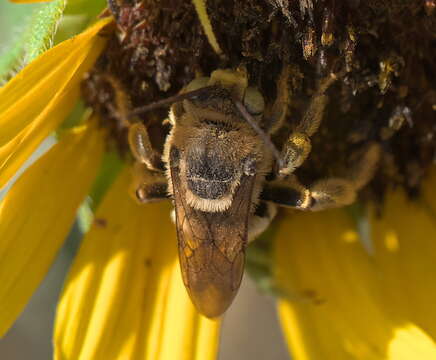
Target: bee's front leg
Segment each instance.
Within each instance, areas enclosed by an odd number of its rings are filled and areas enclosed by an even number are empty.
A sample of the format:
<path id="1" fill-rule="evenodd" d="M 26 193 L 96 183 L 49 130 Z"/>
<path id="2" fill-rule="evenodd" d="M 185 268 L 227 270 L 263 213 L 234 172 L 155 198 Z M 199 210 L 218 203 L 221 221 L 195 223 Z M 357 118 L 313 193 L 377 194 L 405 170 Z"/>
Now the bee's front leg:
<path id="1" fill-rule="evenodd" d="M 137 122 L 129 126 L 128 136 L 128 140 L 131 151 L 134 157 L 138 162 L 146 165 L 149 170 L 156 171 L 164 171 L 165 167 L 160 154 L 152 148 L 152 147 L 147 130 L 143 123 Z"/>
<path id="2" fill-rule="evenodd" d="M 168 185 L 166 177 L 161 173 L 150 171 L 145 164 L 136 162 L 134 165 L 133 170 L 133 182 L 131 188 L 131 192 L 133 193 L 133 197 L 140 203 L 149 203 L 164 200 L 169 198 L 168 191 Z"/>

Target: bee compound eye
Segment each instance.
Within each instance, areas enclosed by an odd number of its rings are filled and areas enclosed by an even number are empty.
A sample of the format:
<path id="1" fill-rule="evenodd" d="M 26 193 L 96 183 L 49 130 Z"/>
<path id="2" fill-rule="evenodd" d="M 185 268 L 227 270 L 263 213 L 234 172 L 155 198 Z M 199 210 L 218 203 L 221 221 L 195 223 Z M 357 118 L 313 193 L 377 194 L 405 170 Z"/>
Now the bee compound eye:
<path id="1" fill-rule="evenodd" d="M 209 78 L 207 77 L 198 77 L 190 82 L 186 87 L 185 90 L 185 92 L 189 92 L 203 88 L 207 86 L 208 86 Z"/>
<path id="2" fill-rule="evenodd" d="M 263 96 L 261 94 L 258 90 L 252 87 L 248 87 L 246 91 L 244 97 L 244 105 L 249 113 L 252 115 L 259 115 L 263 113 L 265 105 Z"/>

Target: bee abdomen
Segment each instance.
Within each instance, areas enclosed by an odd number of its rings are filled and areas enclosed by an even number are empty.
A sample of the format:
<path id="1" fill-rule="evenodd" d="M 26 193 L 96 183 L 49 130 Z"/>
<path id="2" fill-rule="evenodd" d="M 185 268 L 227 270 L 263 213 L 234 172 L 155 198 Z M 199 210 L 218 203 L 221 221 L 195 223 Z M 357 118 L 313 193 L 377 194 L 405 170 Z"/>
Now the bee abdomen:
<path id="1" fill-rule="evenodd" d="M 199 155 L 198 154 L 188 157 L 187 162 L 187 184 L 189 189 L 197 196 L 206 199 L 218 199 L 228 194 L 231 190 L 231 186 L 234 180 L 234 169 L 229 162 L 216 156 L 212 153 L 203 153 Z"/>
<path id="2" fill-rule="evenodd" d="M 197 179 L 193 180 L 188 178 L 187 184 L 189 189 L 196 195 L 204 199 L 218 199 L 224 196 L 230 192 L 231 185 L 231 181 L 221 181 L 202 179 Z"/>

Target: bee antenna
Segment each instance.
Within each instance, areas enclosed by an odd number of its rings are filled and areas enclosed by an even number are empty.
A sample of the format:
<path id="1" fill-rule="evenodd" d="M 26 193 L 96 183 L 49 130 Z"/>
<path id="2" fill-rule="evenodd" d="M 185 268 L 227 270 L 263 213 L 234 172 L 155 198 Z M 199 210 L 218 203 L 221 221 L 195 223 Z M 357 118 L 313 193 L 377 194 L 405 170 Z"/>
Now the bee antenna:
<path id="1" fill-rule="evenodd" d="M 283 166 L 283 159 L 279 152 L 277 148 L 273 143 L 270 138 L 260 126 L 250 113 L 248 112 L 246 108 L 241 101 L 237 100 L 233 100 L 236 107 L 241 114 L 247 122 L 255 131 L 261 138 L 265 144 L 271 151 L 277 162 L 277 167 L 282 168 Z"/>
<path id="2" fill-rule="evenodd" d="M 215 86 L 206 86 L 208 87 L 203 87 L 199 89 L 184 93 L 175 95 L 162 100 L 151 103 L 147 105 L 136 108 L 129 113 L 129 118 L 131 118 L 158 108 L 165 107 L 174 103 L 179 102 L 186 99 L 192 99 L 197 97 L 215 88 Z"/>

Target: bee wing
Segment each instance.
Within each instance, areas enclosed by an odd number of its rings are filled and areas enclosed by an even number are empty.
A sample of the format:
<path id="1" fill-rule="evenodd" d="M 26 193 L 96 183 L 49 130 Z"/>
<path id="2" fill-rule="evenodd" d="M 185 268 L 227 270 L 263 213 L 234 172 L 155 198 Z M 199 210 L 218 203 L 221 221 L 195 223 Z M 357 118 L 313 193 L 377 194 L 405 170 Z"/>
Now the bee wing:
<path id="1" fill-rule="evenodd" d="M 229 307 L 239 288 L 244 269 L 245 251 L 247 241 L 248 219 L 250 212 L 252 194 L 255 176 L 242 176 L 240 183 L 235 192 L 231 207 L 223 212 L 210 213 L 197 210 L 188 205 L 185 198 L 186 187 L 180 180 L 179 170 L 178 166 L 171 166 L 171 174 L 176 214 L 176 221 L 181 269 L 184 283 L 193 302 L 199 311 L 209 317 L 215 317 L 220 315 Z"/>

